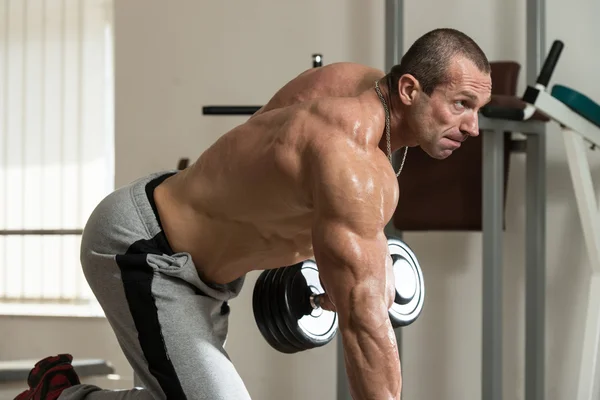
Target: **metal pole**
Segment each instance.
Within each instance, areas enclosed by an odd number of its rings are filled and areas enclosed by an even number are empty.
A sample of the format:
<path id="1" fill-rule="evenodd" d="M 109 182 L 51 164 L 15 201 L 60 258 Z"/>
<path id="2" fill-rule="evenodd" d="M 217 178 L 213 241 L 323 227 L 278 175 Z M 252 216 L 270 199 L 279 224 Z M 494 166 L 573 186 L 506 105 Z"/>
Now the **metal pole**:
<path id="1" fill-rule="evenodd" d="M 403 0 L 386 0 L 385 7 L 385 68 L 386 72 L 401 60 L 403 53 Z"/>
<path id="2" fill-rule="evenodd" d="M 482 400 L 502 400 L 502 278 L 503 216 L 504 134 L 504 130 L 483 131 L 483 202 L 482 206 L 483 238 L 482 321 Z"/>
<path id="3" fill-rule="evenodd" d="M 385 71 L 388 72 L 392 67 L 400 62 L 403 54 L 403 17 L 404 13 L 403 6 L 403 0 L 386 0 L 385 5 Z M 387 234 L 401 238 L 402 233 L 390 222 L 386 228 Z M 398 152 L 395 152 L 392 157 L 392 163 L 395 169 L 399 168 L 400 161 Z"/>
<path id="4" fill-rule="evenodd" d="M 529 84 L 533 84 L 537 79 L 546 55 L 545 26 L 545 0 L 527 0 L 526 9 L 526 79 Z"/>
<path id="5" fill-rule="evenodd" d="M 337 340 L 337 400 L 352 400 L 352 395 L 351 397 L 345 366 L 344 352 L 342 340 L 342 336 L 338 331 L 336 342 Z"/>
<path id="6" fill-rule="evenodd" d="M 541 135 L 527 135 L 526 188 L 526 217 L 525 238 L 526 244 L 525 267 L 526 271 L 525 298 L 525 400 L 543 400 L 545 384 L 545 296 L 545 261 L 546 239 L 545 235 L 546 215 L 546 144 L 545 131 Z M 536 80 L 545 58 L 546 49 L 545 30 L 545 0 L 526 0 L 526 64 L 527 82 L 532 85 Z"/>
<path id="7" fill-rule="evenodd" d="M 526 269 L 525 324 L 526 328 L 525 343 L 525 400 L 545 400 L 544 391 L 544 357 L 545 335 L 544 329 L 545 323 L 545 284 L 546 280 L 545 267 L 545 215 L 546 209 L 545 196 L 546 187 L 545 183 L 546 169 L 545 160 L 546 138 L 545 134 L 539 135 L 528 135 L 527 141 L 526 178 L 526 224 L 525 230 L 526 236 Z"/>

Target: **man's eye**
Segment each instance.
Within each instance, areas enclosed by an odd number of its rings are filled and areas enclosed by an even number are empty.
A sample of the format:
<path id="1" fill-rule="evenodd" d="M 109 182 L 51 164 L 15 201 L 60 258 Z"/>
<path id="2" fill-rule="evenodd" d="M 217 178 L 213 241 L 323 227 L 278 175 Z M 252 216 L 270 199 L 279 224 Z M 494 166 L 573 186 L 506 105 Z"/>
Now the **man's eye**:
<path id="1" fill-rule="evenodd" d="M 470 101 L 466 100 L 456 100 L 455 103 L 456 108 L 460 110 L 467 109 L 473 109 L 474 107 L 474 106 Z"/>

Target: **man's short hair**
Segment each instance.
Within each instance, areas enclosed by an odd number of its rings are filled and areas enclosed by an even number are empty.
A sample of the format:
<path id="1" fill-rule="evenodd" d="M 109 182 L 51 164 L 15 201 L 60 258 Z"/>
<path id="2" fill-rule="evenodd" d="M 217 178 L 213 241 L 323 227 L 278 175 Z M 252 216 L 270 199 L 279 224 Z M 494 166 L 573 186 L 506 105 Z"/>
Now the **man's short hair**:
<path id="1" fill-rule="evenodd" d="M 471 61 L 481 72 L 490 74 L 491 68 L 489 62 L 485 54 L 475 41 L 466 34 L 455 29 L 447 28 L 440 28 L 431 31 L 418 38 L 402 57 L 400 64 L 393 66 L 387 76 L 391 92 L 397 95 L 398 87 L 398 81 L 403 74 L 412 74 L 420 83 L 423 90 L 427 95 L 431 95 L 434 89 L 439 85 L 448 82 L 448 69 L 450 62 L 455 56 L 461 56 Z"/>

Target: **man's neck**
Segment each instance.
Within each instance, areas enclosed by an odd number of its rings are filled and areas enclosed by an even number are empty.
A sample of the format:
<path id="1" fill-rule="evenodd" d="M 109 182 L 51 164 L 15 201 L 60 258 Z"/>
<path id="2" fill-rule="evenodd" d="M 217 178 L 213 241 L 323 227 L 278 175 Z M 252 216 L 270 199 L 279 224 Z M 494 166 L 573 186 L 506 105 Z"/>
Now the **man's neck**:
<path id="1" fill-rule="evenodd" d="M 393 153 L 397 150 L 407 145 L 401 138 L 399 134 L 402 129 L 403 120 L 398 96 L 392 95 L 389 86 L 389 82 L 387 78 L 383 78 L 379 80 L 379 88 L 389 111 L 391 138 L 391 152 Z M 380 147 L 387 155 L 387 137 L 385 124 L 384 123 L 382 138 L 381 136 Z"/>

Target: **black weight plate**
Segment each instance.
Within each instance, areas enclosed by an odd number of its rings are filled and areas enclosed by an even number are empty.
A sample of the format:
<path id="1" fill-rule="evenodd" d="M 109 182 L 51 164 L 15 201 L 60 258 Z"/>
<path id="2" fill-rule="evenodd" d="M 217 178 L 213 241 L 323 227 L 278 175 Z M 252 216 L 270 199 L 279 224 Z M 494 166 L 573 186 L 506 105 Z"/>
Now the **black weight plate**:
<path id="1" fill-rule="evenodd" d="M 415 255 L 406 243 L 399 239 L 395 238 L 388 238 L 388 245 L 390 254 L 392 257 L 396 290 L 394 303 L 389 311 L 389 315 L 393 328 L 409 325 L 417 319 L 421 312 L 424 302 L 425 291 L 424 282 L 422 271 Z"/>
<path id="2" fill-rule="evenodd" d="M 285 301 L 284 315 L 286 319 L 286 323 L 292 332 L 300 342 L 311 348 L 323 346 L 331 341 L 336 336 L 338 325 L 338 315 L 334 312 L 321 309 L 323 308 L 311 309 L 309 299 L 311 292 L 322 293 L 324 292 L 320 281 L 316 264 L 311 259 L 289 268 L 283 279 L 285 283 L 286 292 L 284 297 Z"/>
<path id="3" fill-rule="evenodd" d="M 285 321 L 284 310 L 285 283 L 283 279 L 285 277 L 286 273 L 291 267 L 282 267 L 284 268 L 279 268 L 269 275 L 271 299 L 270 305 L 273 318 L 272 318 L 281 334 L 286 339 L 286 343 L 293 347 L 298 351 L 302 351 L 307 349 L 305 345 L 298 341 L 289 329 Z"/>
<path id="4" fill-rule="evenodd" d="M 287 268 L 282 275 L 281 280 L 281 285 L 282 297 L 281 308 L 283 312 L 285 324 L 288 330 L 294 337 L 299 344 L 306 350 L 314 348 L 315 344 L 313 340 L 307 340 L 305 334 L 299 332 L 298 321 L 302 316 L 308 315 L 313 311 L 310 305 L 310 289 L 305 282 L 306 295 L 302 297 L 297 297 L 293 303 L 288 303 L 289 294 L 294 282 L 294 277 L 298 274 L 304 263 L 298 263 Z"/>
<path id="5" fill-rule="evenodd" d="M 269 270 L 263 270 L 257 279 L 253 291 L 253 297 L 252 304 L 255 321 L 260 332 L 263 337 L 270 346 L 278 351 L 285 352 L 285 349 L 280 349 L 280 345 L 275 338 L 269 329 L 266 322 L 267 316 L 263 307 L 263 301 L 262 297 L 264 284 Z"/>
<path id="6" fill-rule="evenodd" d="M 290 343 L 278 327 L 275 319 L 279 316 L 276 315 L 272 306 L 274 303 L 278 301 L 277 296 L 277 288 L 273 286 L 273 275 L 280 269 L 271 269 L 266 275 L 262 292 L 262 305 L 268 317 L 265 322 L 267 327 L 279 345 L 279 349 L 282 353 L 291 354 L 298 352 L 299 350 Z"/>

